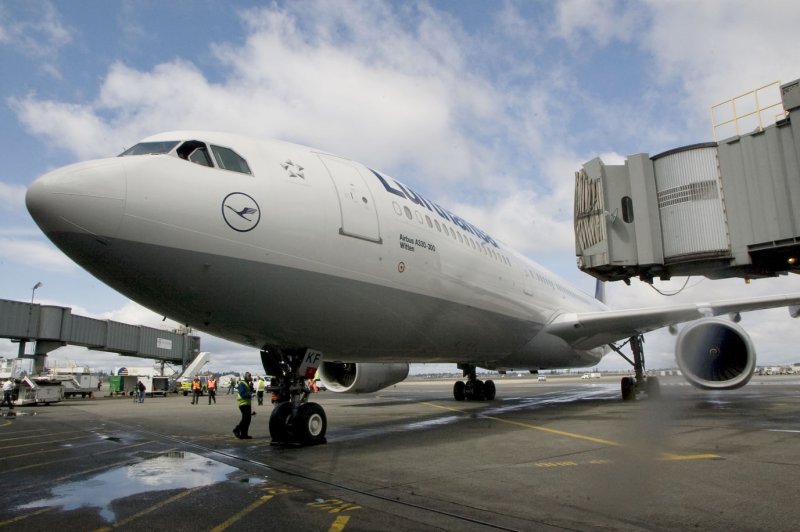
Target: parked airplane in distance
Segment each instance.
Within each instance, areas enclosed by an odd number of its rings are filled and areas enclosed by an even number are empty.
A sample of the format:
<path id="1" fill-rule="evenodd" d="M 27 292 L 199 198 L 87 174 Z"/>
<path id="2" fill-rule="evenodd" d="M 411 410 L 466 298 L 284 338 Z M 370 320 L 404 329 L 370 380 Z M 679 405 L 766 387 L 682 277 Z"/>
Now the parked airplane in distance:
<path id="1" fill-rule="evenodd" d="M 79 163 L 52 171 L 36 180 L 27 191 L 26 204 L 36 223 L 63 252 L 106 284 L 160 314 L 227 339 L 259 349 L 266 373 L 278 377 L 275 389 L 280 397 L 268 423 L 273 441 L 314 444 L 325 441 L 327 422 L 323 408 L 309 400 L 307 381 L 317 370 L 324 385 L 333 392 L 372 392 L 399 382 L 408 376 L 408 362 L 456 362 L 467 380 L 454 383 L 454 399 L 493 400 L 495 383 L 477 379 L 476 367 L 501 370 L 532 370 L 594 366 L 617 340 L 630 339 L 637 377 L 621 380 L 623 399 L 634 398 L 638 390 L 658 394 L 657 380 L 644 377 L 640 335 L 658 328 L 697 319 L 677 337 L 676 358 L 685 378 L 700 388 L 735 388 L 747 383 L 755 367 L 755 350 L 746 332 L 734 322 L 713 316 L 749 310 L 800 304 L 800 294 L 633 310 L 612 310 L 454 213 L 392 177 L 348 159 L 303 146 L 216 132 L 175 131 L 148 137 L 117 157 Z"/>

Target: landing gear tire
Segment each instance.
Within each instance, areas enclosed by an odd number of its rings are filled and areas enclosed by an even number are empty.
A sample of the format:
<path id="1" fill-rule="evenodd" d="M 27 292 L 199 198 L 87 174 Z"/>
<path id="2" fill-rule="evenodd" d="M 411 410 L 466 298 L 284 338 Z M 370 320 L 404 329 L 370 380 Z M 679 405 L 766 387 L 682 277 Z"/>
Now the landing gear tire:
<path id="1" fill-rule="evenodd" d="M 456 401 L 464 401 L 466 398 L 466 390 L 465 392 L 466 384 L 462 381 L 455 381 L 453 389 L 453 395 Z"/>
<path id="2" fill-rule="evenodd" d="M 634 378 L 630 377 L 623 377 L 621 380 L 621 389 L 622 397 L 623 401 L 631 401 L 635 399 L 635 382 Z"/>
<path id="3" fill-rule="evenodd" d="M 318 403 L 304 403 L 299 406 L 297 416 L 291 424 L 291 431 L 295 440 L 304 445 L 314 445 L 326 442 L 325 436 L 327 425 L 327 419 L 323 408 Z"/>
<path id="4" fill-rule="evenodd" d="M 269 421 L 269 430 L 272 441 L 276 443 L 281 443 L 289 441 L 290 437 L 290 425 L 292 414 L 292 404 L 288 402 L 283 402 L 275 405 L 271 414 Z"/>
<path id="5" fill-rule="evenodd" d="M 467 381 L 465 389 L 466 393 L 466 398 L 469 400 L 483 400 L 484 386 L 484 382 L 476 379 L 476 380 Z"/>
<path id="6" fill-rule="evenodd" d="M 494 400 L 496 393 L 496 388 L 494 383 L 491 379 L 484 382 L 483 389 L 483 399 L 490 401 Z"/>

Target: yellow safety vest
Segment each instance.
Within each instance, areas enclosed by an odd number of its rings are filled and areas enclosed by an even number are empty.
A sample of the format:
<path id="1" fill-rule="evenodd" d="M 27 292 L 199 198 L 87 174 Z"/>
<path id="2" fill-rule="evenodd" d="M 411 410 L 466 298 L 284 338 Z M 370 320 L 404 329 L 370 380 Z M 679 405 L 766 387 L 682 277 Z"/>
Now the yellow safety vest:
<path id="1" fill-rule="evenodd" d="M 245 381 L 241 380 L 237 387 L 237 402 L 239 406 L 250 405 L 252 401 L 253 387 Z M 244 390 L 246 397 L 242 397 L 242 387 Z"/>

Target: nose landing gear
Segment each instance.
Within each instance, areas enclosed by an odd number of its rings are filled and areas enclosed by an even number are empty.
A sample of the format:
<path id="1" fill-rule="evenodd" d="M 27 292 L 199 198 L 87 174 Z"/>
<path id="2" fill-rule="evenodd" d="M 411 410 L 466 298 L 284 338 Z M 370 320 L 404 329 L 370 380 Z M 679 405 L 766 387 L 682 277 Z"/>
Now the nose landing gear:
<path id="1" fill-rule="evenodd" d="M 268 424 L 273 445 L 315 445 L 326 443 L 327 418 L 322 406 L 307 399 L 313 391 L 307 381 L 313 378 L 321 359 L 321 353 L 310 350 L 301 353 L 278 349 L 266 349 L 261 352 L 262 364 L 267 374 L 276 378 L 277 383 L 267 387 L 267 391 L 276 393 L 277 398 Z"/>

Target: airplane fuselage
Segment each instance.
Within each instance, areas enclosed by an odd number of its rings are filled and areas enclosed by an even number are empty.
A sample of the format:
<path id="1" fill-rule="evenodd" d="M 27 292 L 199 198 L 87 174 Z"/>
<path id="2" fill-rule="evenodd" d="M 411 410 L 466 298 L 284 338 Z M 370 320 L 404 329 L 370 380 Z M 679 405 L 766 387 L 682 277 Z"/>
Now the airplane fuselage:
<path id="1" fill-rule="evenodd" d="M 27 196 L 29 209 L 48 236 L 76 262 L 113 288 L 154 311 L 223 338 L 252 346 L 309 347 L 324 352 L 326 360 L 357 362 L 466 362 L 488 368 L 528 369 L 589 366 L 599 361 L 605 349 L 577 350 L 541 329 L 559 314 L 606 309 L 601 303 L 571 287 L 567 282 L 509 248 L 485 232 L 389 176 L 347 159 L 293 144 L 218 133 L 185 131 L 160 134 L 144 140 L 141 145 L 175 145 L 163 153 L 132 154 L 74 165 L 51 172 L 33 183 Z M 205 145 L 205 154 L 189 150 Z M 237 164 L 236 153 L 247 163 Z"/>

